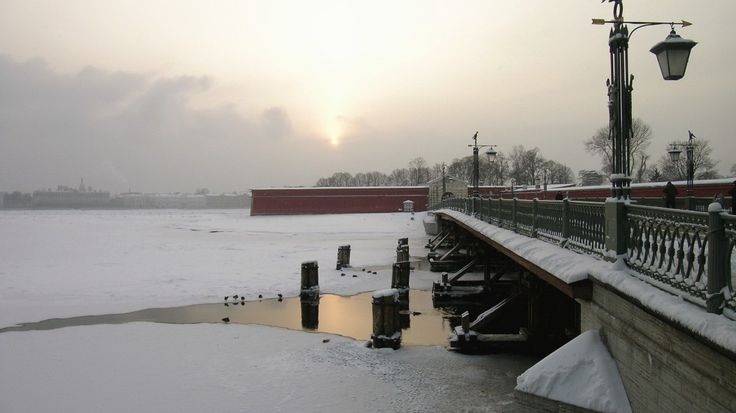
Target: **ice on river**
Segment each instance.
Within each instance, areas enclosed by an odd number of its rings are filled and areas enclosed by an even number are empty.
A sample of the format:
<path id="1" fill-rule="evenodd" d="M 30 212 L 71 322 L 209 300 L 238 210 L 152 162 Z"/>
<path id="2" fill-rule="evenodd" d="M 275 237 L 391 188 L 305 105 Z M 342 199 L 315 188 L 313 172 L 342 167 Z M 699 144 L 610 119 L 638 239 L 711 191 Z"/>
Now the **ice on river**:
<path id="1" fill-rule="evenodd" d="M 440 347 L 404 347 L 398 351 L 367 349 L 362 342 L 337 336 L 250 325 L 214 324 L 180 325 L 133 323 L 62 328 L 53 330 L 0 333 L 0 412 L 72 411 L 77 412 L 138 412 L 395 411 L 455 411 L 458 404 L 475 411 L 515 411 L 512 393 L 516 377 L 535 362 L 531 357 L 511 355 L 472 357 L 449 352 Z M 156 211 L 0 211 L 0 327 L 50 318 L 110 313 L 206 302 L 222 302 L 225 295 L 241 294 L 250 300 L 262 293 L 265 297 L 298 295 L 301 261 L 319 261 L 321 292 L 347 294 L 388 288 L 398 238 L 409 237 L 412 254 L 423 255 L 426 238 L 419 219 L 411 220 L 409 214 L 387 214 L 250 217 L 247 211 Z M 334 269 L 338 245 L 350 244 L 354 276 L 343 277 Z M 412 287 L 428 288 L 437 275 L 416 270 L 412 275 Z M 363 267 L 377 270 L 377 276 L 361 271 Z"/>
<path id="2" fill-rule="evenodd" d="M 266 297 L 299 295 L 300 266 L 303 261 L 318 260 L 320 268 L 320 289 L 322 293 L 350 294 L 389 287 L 392 263 L 398 238 L 410 237 L 412 254 L 423 255 L 426 239 L 420 219 L 412 221 L 407 213 L 292 216 L 249 216 L 248 210 L 204 211 L 158 210 L 126 210 L 122 211 L 0 211 L 0 327 L 50 318 L 122 312 L 148 308 L 223 301 L 224 296 L 238 294 L 254 300 L 260 293 Z M 338 245 L 351 244 L 351 261 L 358 277 L 342 277 L 335 269 Z M 412 277 L 412 287 L 429 287 L 436 274 L 418 273 Z M 363 266 L 378 267 L 378 275 L 369 275 L 360 271 Z"/>

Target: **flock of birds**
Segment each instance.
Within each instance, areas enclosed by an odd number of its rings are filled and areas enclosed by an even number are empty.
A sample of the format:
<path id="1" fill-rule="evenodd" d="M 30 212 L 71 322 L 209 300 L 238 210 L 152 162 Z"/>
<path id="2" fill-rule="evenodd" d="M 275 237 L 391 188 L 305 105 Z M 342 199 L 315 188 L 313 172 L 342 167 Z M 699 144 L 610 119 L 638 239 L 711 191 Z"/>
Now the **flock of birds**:
<path id="1" fill-rule="evenodd" d="M 241 306 L 245 306 L 245 297 L 241 294 L 235 294 L 231 296 L 230 295 L 224 296 L 224 306 L 229 307 L 232 303 L 232 305 L 236 305 L 240 304 Z M 362 268 L 362 272 L 367 272 L 365 273 L 377 275 L 379 273 L 376 271 L 367 270 L 364 268 Z M 221 319 L 224 323 L 230 323 L 230 318 L 226 316 Z M 283 301 L 283 296 L 280 292 L 277 295 L 277 301 Z M 259 294 L 257 299 L 262 300 L 263 299 L 263 295 Z M 346 273 L 342 272 L 341 275 L 342 277 L 346 276 Z M 352 274 L 352 277 L 357 277 L 357 274 Z M 232 299 L 232 301 L 229 300 Z"/>
<path id="2" fill-rule="evenodd" d="M 236 294 L 230 296 L 224 296 L 224 306 L 229 307 L 232 303 L 232 305 L 236 305 L 240 304 L 241 306 L 245 306 L 245 296 Z M 277 299 L 279 302 L 283 301 L 283 295 L 280 293 L 277 294 Z M 230 318 L 226 316 L 221 319 L 223 322 L 228 323 L 230 322 Z M 259 294 L 257 299 L 262 300 L 263 299 L 263 295 Z M 229 300 L 232 298 L 232 301 Z"/>
<path id="3" fill-rule="evenodd" d="M 364 269 L 363 267 L 362 270 L 363 272 L 367 272 L 368 274 L 372 274 L 376 275 L 378 274 L 377 271 L 369 271 L 371 270 L 366 271 L 365 267 Z M 342 277 L 346 276 L 346 273 L 342 272 L 341 275 Z M 357 277 L 357 274 L 352 274 L 352 277 L 355 278 Z"/>

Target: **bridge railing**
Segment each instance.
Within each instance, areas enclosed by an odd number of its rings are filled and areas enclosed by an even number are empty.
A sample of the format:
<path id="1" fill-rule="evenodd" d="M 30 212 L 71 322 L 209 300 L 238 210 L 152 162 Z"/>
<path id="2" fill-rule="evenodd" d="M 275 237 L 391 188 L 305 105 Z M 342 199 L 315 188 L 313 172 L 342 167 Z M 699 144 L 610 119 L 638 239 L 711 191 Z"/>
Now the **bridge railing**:
<path id="1" fill-rule="evenodd" d="M 429 210 L 445 208 L 451 209 L 527 236 L 541 238 L 581 252 L 600 255 L 605 252 L 604 234 L 605 220 L 603 203 L 576 201 L 553 201 L 509 199 L 453 198 L 442 201 L 436 205 L 430 206 Z"/>
<path id="2" fill-rule="evenodd" d="M 628 254 L 627 263 L 640 273 L 699 299 L 704 302 L 706 298 L 707 240 L 709 227 L 708 214 L 695 212 L 655 207 L 648 207 L 629 205 L 626 209 L 626 220 L 628 228 Z"/>
<path id="3" fill-rule="evenodd" d="M 653 285 L 680 296 L 715 313 L 725 312 L 728 317 L 736 319 L 736 275 L 732 269 L 736 268 L 736 217 L 716 209 L 708 212 L 701 212 L 628 204 L 624 204 L 622 224 L 618 226 L 625 240 L 625 263 Z M 606 244 L 606 203 L 597 202 L 502 199 L 458 198 L 444 201 L 428 209 L 448 208 L 524 235 L 541 239 L 575 251 L 599 256 L 612 255 Z"/>

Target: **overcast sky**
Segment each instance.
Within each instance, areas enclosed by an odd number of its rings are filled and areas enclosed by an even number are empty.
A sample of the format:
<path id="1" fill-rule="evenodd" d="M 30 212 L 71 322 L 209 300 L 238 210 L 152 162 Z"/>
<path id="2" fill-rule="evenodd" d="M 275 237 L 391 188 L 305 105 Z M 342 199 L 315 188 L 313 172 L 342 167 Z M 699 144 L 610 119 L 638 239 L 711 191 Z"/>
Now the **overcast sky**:
<path id="1" fill-rule="evenodd" d="M 449 1 L 225 1 L 60 1 L 0 0 L 0 191 L 37 189 L 77 184 L 81 178 L 94 187 L 114 191 L 191 191 L 202 186 L 214 191 L 242 191 L 256 187 L 314 184 L 317 179 L 336 171 L 390 171 L 421 155 L 431 164 L 468 155 L 472 134 L 479 130 L 479 142 L 496 144 L 505 153 L 517 144 L 540 148 L 544 157 L 567 164 L 574 170 L 600 168 L 600 161 L 585 153 L 581 142 L 607 123 L 608 27 L 590 25 L 591 17 L 612 18 L 612 6 L 599 0 Z M 736 91 L 735 0 L 625 0 L 624 17 L 631 20 L 688 20 L 695 24 L 677 33 L 696 42 L 684 80 L 662 81 L 656 59 L 648 50 L 668 35 L 669 27 L 644 28 L 633 35 L 630 48 L 630 70 L 634 75 L 633 114 L 651 125 L 655 137 L 649 152 L 656 161 L 664 152 L 667 141 L 686 139 L 688 130 L 712 143 L 719 170 L 725 174 L 736 161 L 733 140 Z"/>

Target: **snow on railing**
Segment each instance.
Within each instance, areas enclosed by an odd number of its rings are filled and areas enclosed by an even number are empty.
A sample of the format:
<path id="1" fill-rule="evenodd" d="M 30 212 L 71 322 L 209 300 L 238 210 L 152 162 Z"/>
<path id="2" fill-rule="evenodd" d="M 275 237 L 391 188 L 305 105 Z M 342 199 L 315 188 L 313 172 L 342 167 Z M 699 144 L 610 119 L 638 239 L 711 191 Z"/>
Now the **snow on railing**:
<path id="1" fill-rule="evenodd" d="M 700 212 L 627 204 L 625 208 L 625 225 L 620 226 L 625 233 L 627 254 L 624 258 L 626 264 L 651 284 L 703 307 L 714 313 L 722 313 L 736 320 L 736 294 L 733 287 L 736 282 L 736 274 L 732 271 L 736 266 L 736 217 L 721 210 L 720 204 L 711 204 L 707 212 Z M 537 238 L 577 252 L 600 256 L 606 256 L 606 212 L 604 203 L 561 200 L 483 199 L 478 197 L 446 199 L 428 209 L 433 210 L 445 208 L 460 212 L 500 227 L 531 237 Z"/>

